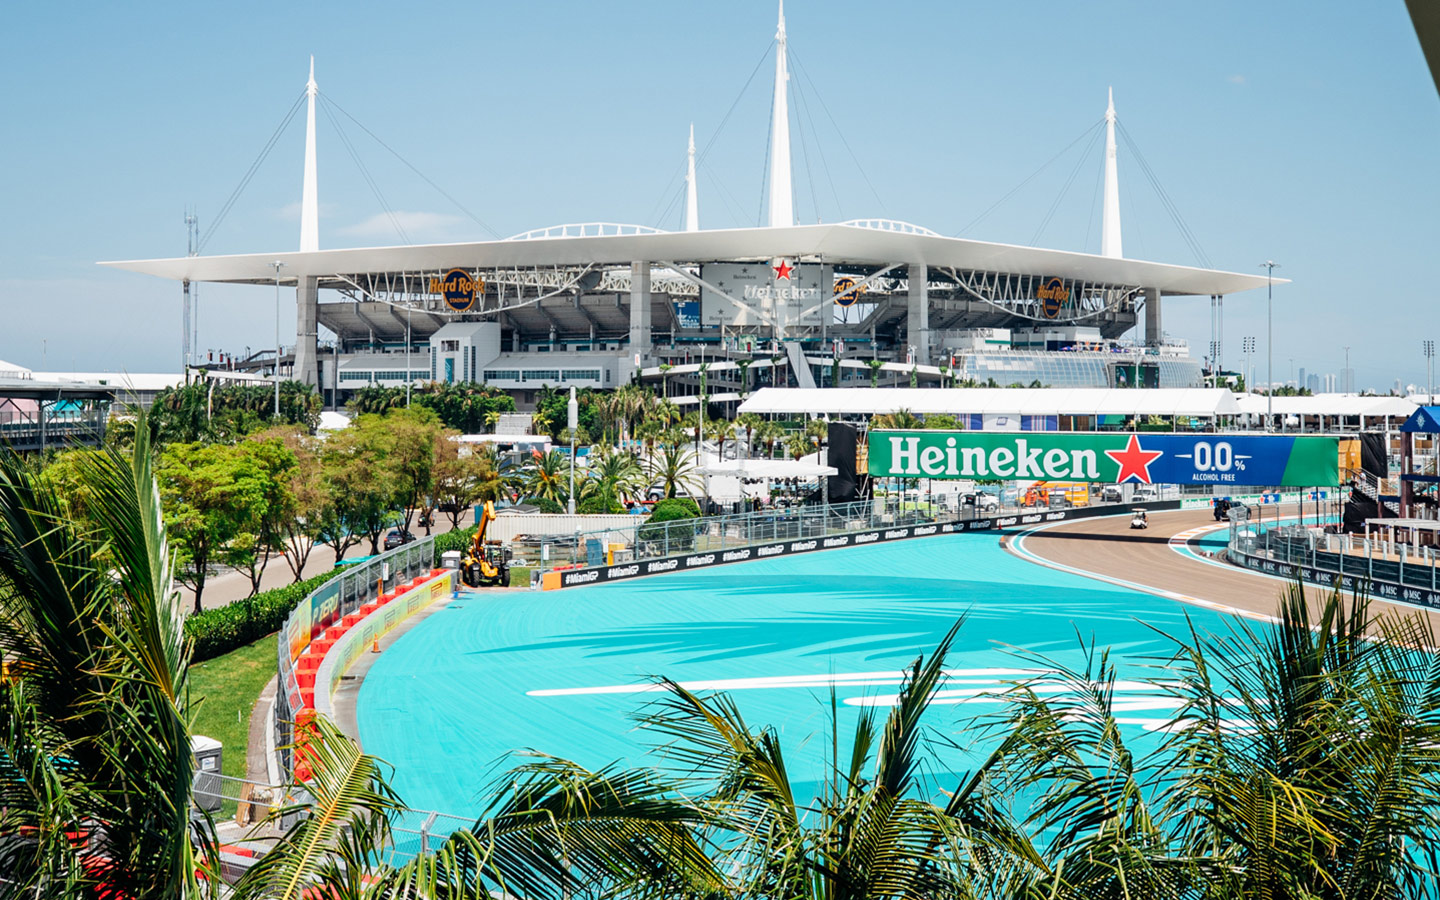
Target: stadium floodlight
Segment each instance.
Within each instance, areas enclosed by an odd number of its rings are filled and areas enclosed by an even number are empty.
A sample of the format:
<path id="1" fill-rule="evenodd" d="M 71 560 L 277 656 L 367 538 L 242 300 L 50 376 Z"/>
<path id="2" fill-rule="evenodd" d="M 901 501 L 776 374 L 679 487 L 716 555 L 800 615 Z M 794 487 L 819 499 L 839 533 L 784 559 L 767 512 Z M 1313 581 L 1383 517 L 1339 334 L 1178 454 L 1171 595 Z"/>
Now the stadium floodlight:
<path id="1" fill-rule="evenodd" d="M 1274 390 L 1273 369 L 1273 309 L 1272 305 L 1273 291 L 1273 269 L 1280 265 L 1272 261 L 1268 260 L 1259 266 L 1267 269 L 1267 411 L 1266 432 L 1271 431 L 1273 419 L 1273 394 Z"/>
<path id="2" fill-rule="evenodd" d="M 280 270 L 285 266 L 284 262 L 276 260 L 271 264 L 275 270 L 275 351 L 276 355 L 274 373 L 274 415 L 277 420 L 280 416 L 280 359 L 281 355 L 280 342 Z"/>

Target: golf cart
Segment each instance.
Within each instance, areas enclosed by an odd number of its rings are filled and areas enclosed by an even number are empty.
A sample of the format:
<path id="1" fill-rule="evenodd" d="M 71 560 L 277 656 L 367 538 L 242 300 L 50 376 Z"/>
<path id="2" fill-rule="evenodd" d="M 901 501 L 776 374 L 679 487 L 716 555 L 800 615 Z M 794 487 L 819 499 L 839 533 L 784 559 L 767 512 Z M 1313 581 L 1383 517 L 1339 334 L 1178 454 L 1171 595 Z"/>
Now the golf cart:
<path id="1" fill-rule="evenodd" d="M 1148 524 L 1147 511 L 1143 508 L 1137 508 L 1132 511 L 1132 516 L 1129 527 L 1132 529 L 1148 529 Z"/>

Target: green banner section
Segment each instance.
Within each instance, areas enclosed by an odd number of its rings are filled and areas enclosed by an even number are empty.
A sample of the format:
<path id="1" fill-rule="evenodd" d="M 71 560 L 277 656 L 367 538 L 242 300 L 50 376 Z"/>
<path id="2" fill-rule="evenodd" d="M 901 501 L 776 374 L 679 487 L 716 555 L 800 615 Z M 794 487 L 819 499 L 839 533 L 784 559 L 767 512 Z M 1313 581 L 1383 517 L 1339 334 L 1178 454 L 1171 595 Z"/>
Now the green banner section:
<path id="1" fill-rule="evenodd" d="M 869 435 L 868 471 L 876 477 L 1073 481 L 1110 483 L 1209 484 L 1225 486 L 1332 487 L 1339 485 L 1339 438 L 1318 436 L 1214 434 L 898 431 L 876 430 Z"/>

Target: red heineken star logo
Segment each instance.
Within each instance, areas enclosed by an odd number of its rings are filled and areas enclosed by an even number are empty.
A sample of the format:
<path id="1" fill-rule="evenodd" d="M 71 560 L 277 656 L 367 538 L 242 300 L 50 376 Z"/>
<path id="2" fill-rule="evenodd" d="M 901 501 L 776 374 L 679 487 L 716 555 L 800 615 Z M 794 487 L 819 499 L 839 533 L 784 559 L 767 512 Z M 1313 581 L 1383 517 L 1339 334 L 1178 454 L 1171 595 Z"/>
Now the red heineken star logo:
<path id="1" fill-rule="evenodd" d="M 778 265 L 772 267 L 776 274 L 777 279 L 791 280 L 791 273 L 793 270 L 793 266 L 788 265 L 784 259 L 781 259 Z"/>
<path id="2" fill-rule="evenodd" d="M 1132 477 L 1141 483 L 1148 484 L 1152 483 L 1148 468 L 1150 464 L 1163 455 L 1163 451 L 1146 451 L 1141 448 L 1137 435 L 1131 434 L 1125 450 L 1105 450 L 1105 454 L 1121 467 L 1116 481 L 1122 483 Z"/>

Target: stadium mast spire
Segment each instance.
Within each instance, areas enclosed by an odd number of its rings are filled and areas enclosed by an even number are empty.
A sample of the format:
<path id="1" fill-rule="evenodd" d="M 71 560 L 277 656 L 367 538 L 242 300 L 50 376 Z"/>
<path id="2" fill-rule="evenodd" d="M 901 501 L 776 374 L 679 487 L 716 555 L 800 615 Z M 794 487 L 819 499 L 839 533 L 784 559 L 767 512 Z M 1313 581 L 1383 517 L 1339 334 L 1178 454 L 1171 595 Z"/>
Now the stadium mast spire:
<path id="1" fill-rule="evenodd" d="M 307 123 L 301 209 L 300 252 L 318 251 L 318 204 L 315 102 L 318 91 L 314 73 L 314 59 L 311 55 L 309 78 L 306 86 L 307 102 Z"/>
<path id="2" fill-rule="evenodd" d="M 1113 87 L 1109 91 L 1108 105 L 1105 116 L 1106 130 L 1104 181 L 1104 199 L 1101 238 L 1101 256 L 1113 258 L 1123 258 L 1115 131 L 1116 115 L 1113 100 Z"/>
<path id="3" fill-rule="evenodd" d="M 794 226 L 790 140 L 787 91 L 788 81 L 787 40 L 783 4 L 780 0 L 777 33 L 776 67 L 771 134 L 770 177 L 768 211 L 768 225 L 772 227 Z"/>
<path id="4" fill-rule="evenodd" d="M 690 232 L 699 231 L 698 206 L 698 196 L 696 180 L 695 148 L 693 122 L 690 124 L 689 137 L 687 156 L 687 174 L 686 179 L 687 189 L 685 231 Z"/>

